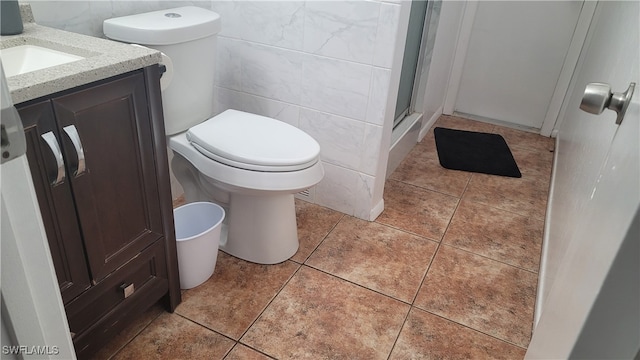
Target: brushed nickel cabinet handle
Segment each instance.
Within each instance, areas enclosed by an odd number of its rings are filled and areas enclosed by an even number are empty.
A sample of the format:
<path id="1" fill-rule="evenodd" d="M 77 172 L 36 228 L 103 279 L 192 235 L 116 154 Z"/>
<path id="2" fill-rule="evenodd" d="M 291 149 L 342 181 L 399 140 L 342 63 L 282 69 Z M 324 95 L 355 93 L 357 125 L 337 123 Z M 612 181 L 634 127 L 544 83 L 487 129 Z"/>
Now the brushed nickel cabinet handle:
<path id="1" fill-rule="evenodd" d="M 78 176 L 83 174 L 86 170 L 85 156 L 84 154 L 83 147 L 78 131 L 74 125 L 69 125 L 63 128 L 63 129 L 67 134 L 71 140 L 73 144 L 77 154 L 78 162 L 77 168 L 73 176 Z"/>
<path id="2" fill-rule="evenodd" d="M 51 186 L 56 186 L 62 183 L 65 179 L 65 168 L 64 159 L 57 140 L 53 132 L 49 131 L 49 132 L 42 134 L 41 136 L 47 144 L 55 157 L 57 169 L 57 174 L 56 179 L 51 182 Z"/>
<path id="3" fill-rule="evenodd" d="M 135 291 L 135 287 L 133 283 L 127 284 L 125 283 L 119 286 L 122 291 L 125 299 L 132 295 Z"/>

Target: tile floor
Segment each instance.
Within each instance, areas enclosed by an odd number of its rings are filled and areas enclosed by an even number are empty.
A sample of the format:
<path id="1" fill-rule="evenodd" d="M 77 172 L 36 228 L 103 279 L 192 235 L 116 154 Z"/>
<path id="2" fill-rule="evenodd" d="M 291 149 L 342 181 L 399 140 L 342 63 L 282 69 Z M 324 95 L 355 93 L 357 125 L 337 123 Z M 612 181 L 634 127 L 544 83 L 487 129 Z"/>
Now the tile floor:
<path id="1" fill-rule="evenodd" d="M 439 166 L 432 131 L 422 140 L 389 178 L 385 188 L 385 210 L 375 222 L 367 222 L 303 201 L 297 202 L 300 249 L 293 258 L 281 264 L 266 266 L 245 262 L 220 252 L 215 273 L 205 284 L 183 292 L 183 302 L 172 315 L 158 306 L 152 308 L 96 355 L 98 359 L 359 359 L 487 359 L 522 359 L 531 335 L 545 209 L 553 156 L 553 140 L 533 134 L 444 115 L 435 126 L 502 134 L 510 147 L 524 177 L 517 179 L 447 170 Z"/>

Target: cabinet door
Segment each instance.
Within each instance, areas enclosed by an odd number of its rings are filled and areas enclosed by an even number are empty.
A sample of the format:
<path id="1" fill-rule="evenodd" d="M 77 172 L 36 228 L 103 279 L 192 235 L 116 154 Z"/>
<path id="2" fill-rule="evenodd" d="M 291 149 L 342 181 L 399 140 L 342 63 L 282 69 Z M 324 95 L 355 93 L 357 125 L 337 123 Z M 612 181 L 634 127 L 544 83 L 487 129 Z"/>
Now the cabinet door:
<path id="1" fill-rule="evenodd" d="M 96 283 L 151 244 L 163 236 L 156 170 L 154 160 L 151 126 L 143 74 L 139 72 L 125 77 L 52 99 L 54 110 L 62 140 L 62 146 L 68 159 L 69 176 L 93 282 Z"/>
<path id="2" fill-rule="evenodd" d="M 81 235 L 78 227 L 77 218 L 68 178 L 61 177 L 68 172 L 60 151 L 60 137 L 55 124 L 51 103 L 46 101 L 19 108 L 19 112 L 23 122 L 27 143 L 27 156 L 48 240 L 53 261 L 63 300 L 65 304 L 90 287 L 90 281 L 85 259 Z M 60 169 L 58 163 L 62 165 Z"/>

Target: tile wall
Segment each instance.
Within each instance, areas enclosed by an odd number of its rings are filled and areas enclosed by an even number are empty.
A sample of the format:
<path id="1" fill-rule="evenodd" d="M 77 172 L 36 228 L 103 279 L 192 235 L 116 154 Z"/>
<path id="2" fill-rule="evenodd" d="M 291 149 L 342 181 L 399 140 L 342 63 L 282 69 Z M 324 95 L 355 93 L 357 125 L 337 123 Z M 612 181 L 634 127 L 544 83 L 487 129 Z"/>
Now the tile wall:
<path id="1" fill-rule="evenodd" d="M 400 20 L 401 2 L 371 1 L 234 1 L 111 1 L 35 2 L 32 6 L 36 23 L 95 36 L 102 36 L 101 23 L 105 18 L 192 4 L 214 10 L 222 16 L 222 30 L 219 35 L 215 100 L 217 112 L 233 108 L 276 118 L 298 127 L 313 136 L 322 146 L 321 156 L 326 172 L 325 179 L 310 192 L 312 202 L 364 219 L 369 219 L 371 211 L 382 199 L 374 199 L 373 187 L 384 183 L 386 159 L 381 159 L 384 126 L 389 123 L 385 117 L 397 31 Z"/>
<path id="2" fill-rule="evenodd" d="M 223 19 L 218 45 L 219 51 L 217 66 L 217 111 L 234 108 L 273 117 L 296 126 L 313 136 L 321 145 L 321 155 L 326 174 L 324 180 L 311 191 L 312 201 L 347 214 L 369 220 L 371 210 L 375 205 L 372 190 L 376 182 L 385 180 L 376 178 L 380 165 L 380 153 L 396 35 L 400 17 L 400 4 L 376 1 L 279 1 L 275 2 L 215 1 L 212 7 Z"/>

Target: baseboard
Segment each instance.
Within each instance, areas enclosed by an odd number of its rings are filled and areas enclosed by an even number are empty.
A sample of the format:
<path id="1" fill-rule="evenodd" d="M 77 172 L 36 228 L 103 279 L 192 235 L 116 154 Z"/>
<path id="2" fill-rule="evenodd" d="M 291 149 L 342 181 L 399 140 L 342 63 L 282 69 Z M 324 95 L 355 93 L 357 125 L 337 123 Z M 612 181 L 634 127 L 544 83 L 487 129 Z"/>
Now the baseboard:
<path id="1" fill-rule="evenodd" d="M 441 115 L 443 114 L 443 106 L 440 106 L 427 122 L 423 124 L 418 137 L 418 141 L 422 141 L 422 140 Z"/>
<path id="2" fill-rule="evenodd" d="M 384 199 L 382 199 L 371 209 L 370 214 L 369 221 L 373 221 L 383 212 L 384 208 Z"/>
<path id="3" fill-rule="evenodd" d="M 555 147 L 549 192 L 545 217 L 543 236 L 542 251 L 538 275 L 538 282 L 535 306 L 534 311 L 534 330 L 540 318 L 543 310 L 544 302 L 544 294 L 546 291 L 547 286 L 549 286 L 545 280 L 547 263 L 548 255 L 547 257 L 549 242 L 549 230 L 551 225 L 552 219 L 553 195 L 555 190 L 555 176 L 557 169 L 557 161 L 559 145 L 559 138 L 555 137 Z"/>
<path id="4" fill-rule="evenodd" d="M 392 135 L 394 140 L 389 151 L 389 156 L 387 166 L 386 179 L 392 173 L 417 143 L 421 124 L 422 114 L 415 113 L 411 115 L 404 120 L 402 125 L 403 126 L 393 130 L 397 133 Z"/>

